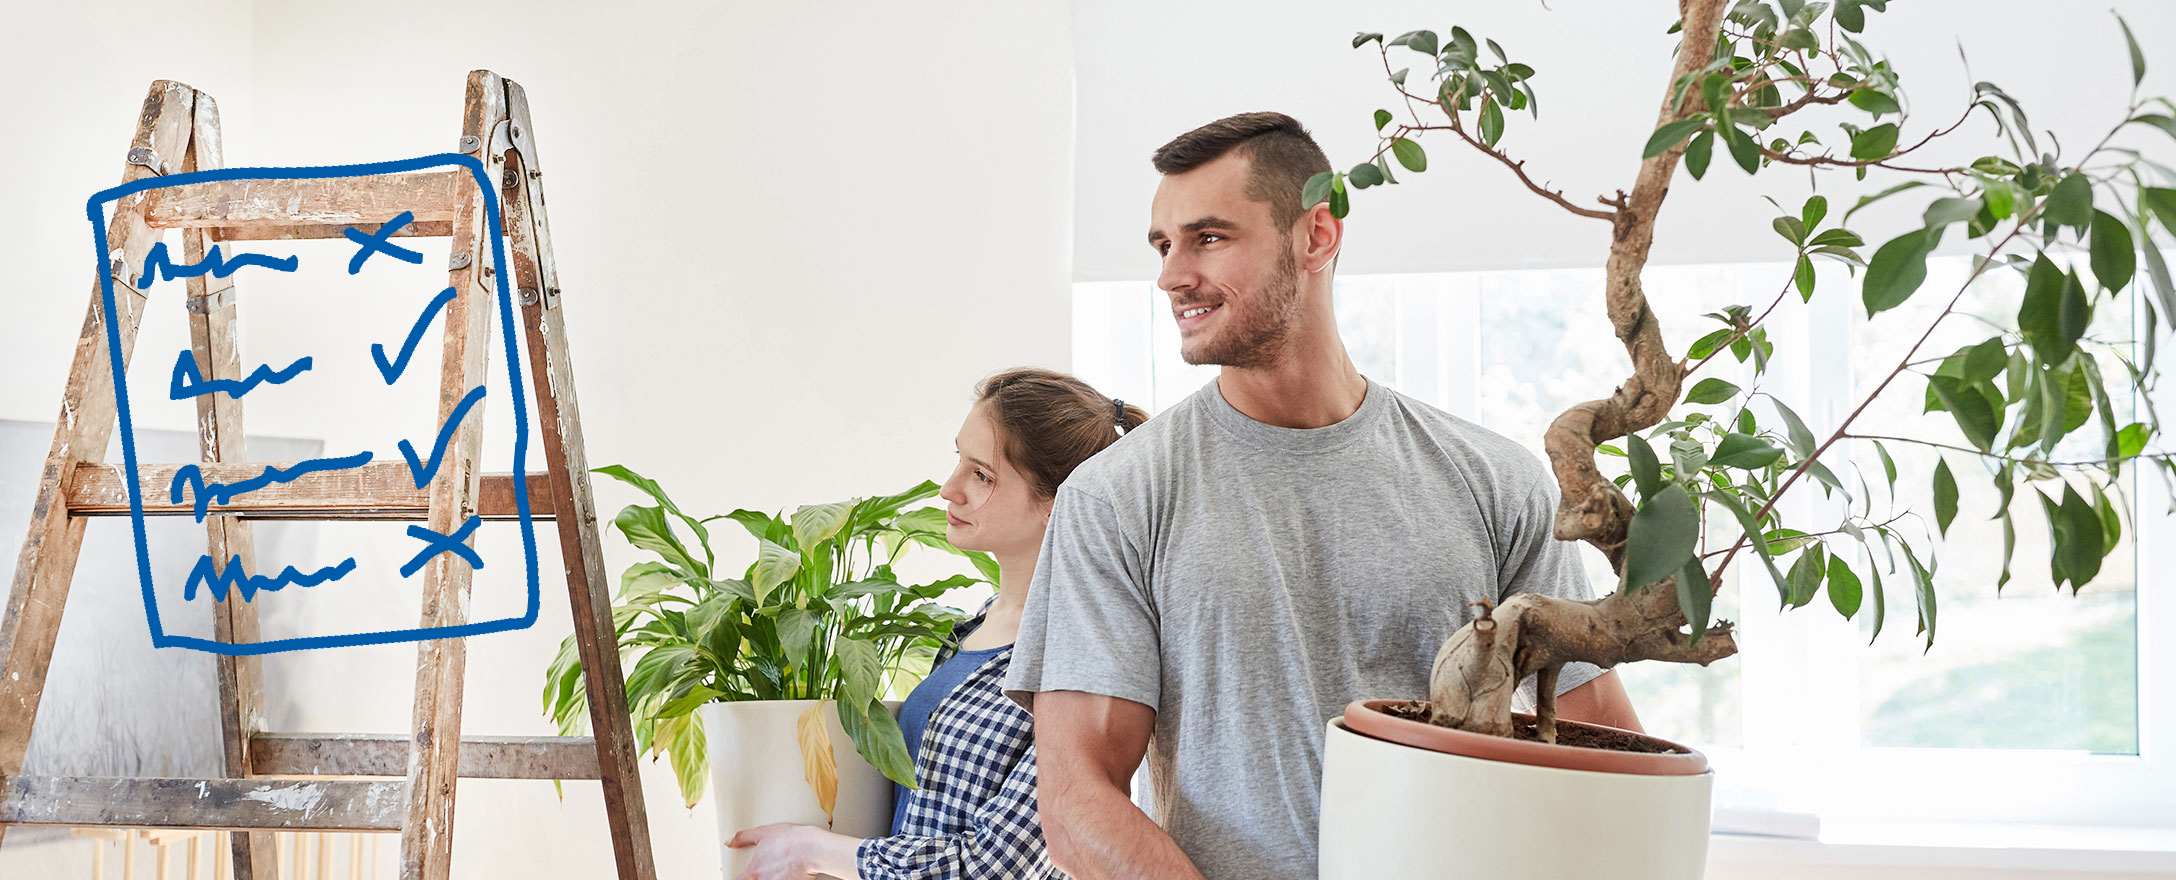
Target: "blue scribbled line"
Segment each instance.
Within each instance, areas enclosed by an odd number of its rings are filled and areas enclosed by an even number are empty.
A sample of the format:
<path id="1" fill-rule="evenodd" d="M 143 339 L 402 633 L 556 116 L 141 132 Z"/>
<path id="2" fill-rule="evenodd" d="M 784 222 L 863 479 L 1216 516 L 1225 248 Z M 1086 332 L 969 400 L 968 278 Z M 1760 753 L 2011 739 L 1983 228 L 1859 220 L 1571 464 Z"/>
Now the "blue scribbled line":
<path id="1" fill-rule="evenodd" d="M 202 262 L 181 266 L 173 265 L 165 242 L 153 244 L 146 258 L 143 275 L 135 281 L 138 291 L 147 290 L 156 281 L 195 277 L 210 273 L 216 278 L 225 278 L 241 268 L 254 265 L 284 272 L 294 272 L 299 264 L 299 258 L 294 256 L 281 259 L 253 253 L 238 254 L 231 262 L 223 260 L 219 245 L 214 245 Z"/>
<path id="2" fill-rule="evenodd" d="M 365 451 L 343 458 L 314 459 L 301 462 L 288 469 L 269 466 L 257 477 L 231 484 L 205 482 L 198 464 L 185 465 L 177 471 L 170 486 L 170 503 L 181 504 L 185 485 L 194 491 L 194 519 L 201 523 L 207 515 L 207 508 L 215 497 L 220 504 L 229 503 L 233 497 L 277 483 L 286 483 L 312 472 L 345 470 L 366 464 L 373 459 L 373 452 Z"/>
<path id="3" fill-rule="evenodd" d="M 370 351 L 387 385 L 393 385 L 404 372 L 422 336 L 441 309 L 456 297 L 456 288 L 448 287 L 428 304 L 411 329 L 396 359 L 390 362 L 386 359 L 383 344 L 373 343 Z"/>
<path id="4" fill-rule="evenodd" d="M 358 275 L 363 264 L 373 253 L 382 252 L 408 263 L 421 264 L 423 258 L 419 252 L 392 244 L 387 239 L 414 219 L 413 211 L 405 211 L 394 219 L 382 225 L 375 234 L 367 234 L 351 226 L 342 231 L 345 237 L 361 246 L 348 265 L 348 275 Z"/>
<path id="5" fill-rule="evenodd" d="M 199 584 L 205 584 L 215 601 L 226 601 L 230 586 L 238 589 L 244 602 L 251 601 L 258 591 L 278 591 L 290 583 L 304 587 L 312 587 L 329 580 L 338 580 L 355 570 L 356 562 L 352 556 L 335 566 L 322 568 L 312 574 L 303 574 L 290 565 L 275 577 L 253 576 L 247 574 L 238 555 L 231 558 L 222 572 L 214 574 L 212 557 L 207 554 L 200 556 L 185 585 L 184 598 L 187 602 L 195 598 Z"/>
<path id="6" fill-rule="evenodd" d="M 444 451 L 470 408 L 485 396 L 486 386 L 479 385 L 470 391 L 456 406 L 449 420 L 441 426 L 427 468 L 422 462 L 408 440 L 400 440 L 398 445 L 413 473 L 416 488 L 420 489 L 426 487 L 443 462 Z"/>
<path id="7" fill-rule="evenodd" d="M 191 349 L 182 349 L 175 365 L 170 392 L 170 400 L 182 400 L 222 392 L 237 400 L 262 383 L 284 384 L 303 372 L 312 369 L 313 359 L 305 355 L 282 370 L 274 371 L 266 364 L 259 367 L 244 380 L 204 380 Z"/>

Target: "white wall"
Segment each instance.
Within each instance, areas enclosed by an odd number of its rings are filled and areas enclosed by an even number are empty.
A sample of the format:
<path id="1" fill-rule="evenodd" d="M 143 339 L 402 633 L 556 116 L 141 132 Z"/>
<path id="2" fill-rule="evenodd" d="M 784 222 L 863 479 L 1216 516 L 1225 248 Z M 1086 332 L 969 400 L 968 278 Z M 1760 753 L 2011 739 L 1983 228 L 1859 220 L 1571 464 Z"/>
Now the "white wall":
<path id="1" fill-rule="evenodd" d="M 1447 36 L 1454 25 L 1499 42 L 1512 59 L 1536 68 L 1541 117 L 1511 113 L 1501 147 L 1579 204 L 1629 186 L 1662 100 L 1676 37 L 1663 33 L 1675 17 L 1675 3 L 1583 0 L 1449 4 L 1416 0 L 1360 0 L 1335 5 L 1283 0 L 1230 5 L 1108 0 L 1080 5 L 1075 33 L 1080 96 L 1075 278 L 1084 281 L 1152 279 L 1156 265 L 1142 235 L 1156 177 L 1147 159 L 1156 147 L 1191 127 L 1243 110 L 1281 110 L 1307 124 L 1340 170 L 1373 156 L 1372 110 L 1382 106 L 1405 118 L 1374 47 L 1350 48 L 1353 33 L 1430 29 Z M 2084 149 L 2120 117 L 2131 81 L 2122 36 L 2108 10 L 2112 5 L 2150 47 L 2144 94 L 2176 94 L 2176 52 L 2161 35 L 2176 33 L 2176 4 L 2138 0 L 2086 5 L 2053 5 L 2022 0 L 1912 0 L 1870 17 L 1865 42 L 1892 60 L 1914 105 L 1908 138 L 1958 118 L 1974 80 L 1992 80 L 2023 102 L 2037 129 L 2054 128 L 2071 151 Z M 1600 265 L 1608 252 L 1607 224 L 1574 216 L 1528 192 L 1502 165 L 1441 133 L 1423 138 L 1430 169 L 1394 187 L 1357 193 L 1340 269 L 1349 274 Z M 1709 218 L 1763 211 L 1762 193 L 1794 206 L 1805 196 L 1805 175 L 1777 167 L 1749 179 L 1719 152 L 1704 182 L 1678 177 L 1656 234 L 1657 263 L 1716 263 L 1787 259 L 1790 248 L 1763 223 L 1714 224 Z M 1896 213 L 1873 208 L 1853 221 L 1895 233 L 1925 202 L 1899 199 Z M 1805 112 L 1790 119 L 1835 143 L 1833 119 L 1864 121 L 1864 114 Z M 1986 144 L 1994 129 L 1982 114 L 1959 139 Z M 2161 134 L 2134 125 L 2129 141 L 2167 148 Z M 1410 50 L 1393 48 L 1390 63 L 1399 68 L 1426 60 Z M 1822 183 L 1834 206 L 1843 182 L 1846 174 Z M 1956 47 L 1968 50 L 1974 77 L 1967 79 Z M 1863 186 L 1886 185 L 1873 174 Z M 1413 83 L 1430 71 L 1415 66 Z"/>
<path id="2" fill-rule="evenodd" d="M 229 165 L 324 165 L 405 158 L 454 148 L 466 72 L 486 67 L 523 83 L 531 98 L 592 464 L 623 463 L 663 482 L 693 512 L 766 509 L 894 491 L 945 474 L 974 380 L 1005 366 L 1068 366 L 1072 121 L 1071 14 L 1067 4 L 981 1 L 940 5 L 395 1 L 360 5 L 261 1 L 80 11 L 51 3 L 0 37 L 0 68 L 19 84 L 10 136 L 0 145 L 0 263 L 11 271 L 0 293 L 0 418 L 52 419 L 90 286 L 83 198 L 115 183 L 137 105 L 153 77 L 179 78 L 220 98 Z M 376 257 L 357 279 L 339 271 L 352 245 L 308 242 L 253 250 L 301 256 L 304 272 L 239 274 L 245 362 L 281 364 L 306 353 L 318 360 L 309 388 L 249 400 L 250 433 L 326 439 L 328 456 L 367 448 L 395 458 L 394 442 L 433 430 L 434 331 L 408 377 L 389 392 L 360 353 L 373 341 L 396 347 L 421 305 L 443 285 L 441 239 L 417 269 Z M 463 781 L 457 823 L 456 876 L 608 876 L 612 861 L 595 784 L 570 782 L 561 804 L 546 783 Z M 278 730 L 406 731 L 415 649 L 397 645 L 288 653 L 268 659 L 271 723 Z M 549 734 L 537 704 L 542 672 L 570 625 L 548 524 L 541 527 L 543 612 L 533 629 L 470 639 L 465 728 L 470 733 Z M 269 639 L 355 622 L 412 627 L 418 583 L 387 578 L 259 597 Z M 647 765 L 646 786 L 661 877 L 699 877 L 716 870 L 711 813 L 682 809 L 666 765 Z M 521 578 L 511 527 L 485 526 L 472 617 L 520 612 Z M 153 389 L 187 341 L 174 286 L 154 291 L 132 388 Z M 362 570 L 396 568 L 416 543 L 385 526 L 328 525 L 319 555 L 356 554 Z M 189 410 L 136 391 L 141 425 L 189 428 Z M 612 573 L 644 556 L 612 533 L 604 541 Z M 599 477 L 600 506 L 607 516 L 638 496 Z M 508 407 L 486 402 L 486 438 L 507 438 Z M 721 531 L 721 566 L 745 565 L 747 547 Z M 505 454 L 486 453 L 486 468 L 507 468 Z"/>

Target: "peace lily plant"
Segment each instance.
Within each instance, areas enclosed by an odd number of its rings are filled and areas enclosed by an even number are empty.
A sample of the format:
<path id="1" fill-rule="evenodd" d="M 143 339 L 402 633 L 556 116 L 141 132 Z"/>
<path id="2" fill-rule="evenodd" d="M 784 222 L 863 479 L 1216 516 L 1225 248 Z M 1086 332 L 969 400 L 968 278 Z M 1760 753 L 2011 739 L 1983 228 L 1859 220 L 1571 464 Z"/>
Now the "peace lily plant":
<path id="1" fill-rule="evenodd" d="M 632 659 L 625 687 L 638 746 L 645 754 L 669 756 L 685 802 L 692 807 L 700 800 L 710 764 L 700 706 L 715 701 L 834 700 L 840 722 L 858 753 L 886 777 L 910 788 L 917 784 L 901 731 L 882 699 L 905 694 L 925 675 L 937 650 L 963 615 L 936 602 L 948 590 L 997 578 L 997 564 L 985 554 L 957 550 L 946 541 L 943 509 L 911 506 L 935 496 L 939 486 L 928 481 L 895 495 L 810 505 L 775 516 L 745 509 L 698 519 L 683 512 L 657 483 L 617 464 L 595 470 L 638 488 L 657 503 L 625 506 L 613 522 L 628 542 L 660 557 L 626 569 L 612 615 L 623 660 Z M 566 736 L 579 732 L 588 714 L 580 660 L 570 634 L 547 672 L 543 698 L 546 710 Z M 839 783 L 834 755 L 818 703 L 801 715 L 797 728 L 807 779 L 826 815 L 832 813 Z M 921 585 L 902 584 L 892 567 L 915 544 L 965 557 L 982 577 L 958 575 Z M 720 519 L 734 520 L 755 539 L 756 557 L 735 577 L 719 577 L 708 524 Z M 675 519 L 696 539 L 692 550 L 675 529 Z"/>

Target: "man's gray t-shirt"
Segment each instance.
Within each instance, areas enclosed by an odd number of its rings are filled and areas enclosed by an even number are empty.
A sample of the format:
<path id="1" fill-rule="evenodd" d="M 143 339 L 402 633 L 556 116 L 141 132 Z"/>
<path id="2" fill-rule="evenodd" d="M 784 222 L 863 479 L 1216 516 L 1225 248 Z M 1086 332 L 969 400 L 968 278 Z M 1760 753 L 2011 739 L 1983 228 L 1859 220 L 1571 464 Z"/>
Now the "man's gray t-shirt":
<path id="1" fill-rule="evenodd" d="M 1265 426 L 1231 407 L 1213 382 L 1077 468 L 1057 494 L 1005 687 L 1025 705 L 1036 691 L 1072 690 L 1127 699 L 1157 710 L 1148 759 L 1154 817 L 1209 880 L 1314 877 L 1324 725 L 1357 698 L 1426 698 L 1430 665 L 1443 642 L 1479 612 L 1468 603 L 1529 592 L 1582 600 L 1594 598 L 1575 548 L 1550 534 L 1558 489 L 1538 458 L 1509 439 L 1371 382 L 1359 410 L 1336 425 L 1304 430 Z M 1601 670 L 1583 662 L 1562 668 L 1559 693 L 1591 681 Z M 1529 675 L 1520 695 L 1531 706 L 1535 681 Z"/>

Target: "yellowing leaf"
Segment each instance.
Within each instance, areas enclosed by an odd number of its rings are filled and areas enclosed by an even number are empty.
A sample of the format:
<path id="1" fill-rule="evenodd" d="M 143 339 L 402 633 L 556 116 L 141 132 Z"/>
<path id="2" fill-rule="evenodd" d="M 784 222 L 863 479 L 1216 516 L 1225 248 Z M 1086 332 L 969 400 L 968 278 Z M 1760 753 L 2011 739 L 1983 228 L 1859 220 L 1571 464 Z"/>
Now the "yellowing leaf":
<path id="1" fill-rule="evenodd" d="M 828 824 L 835 822 L 835 810 L 838 787 L 838 772 L 831 741 L 822 711 L 829 702 L 820 701 L 800 715 L 797 722 L 798 741 L 804 762 L 805 778 L 816 795 L 820 806 L 826 814 Z"/>

